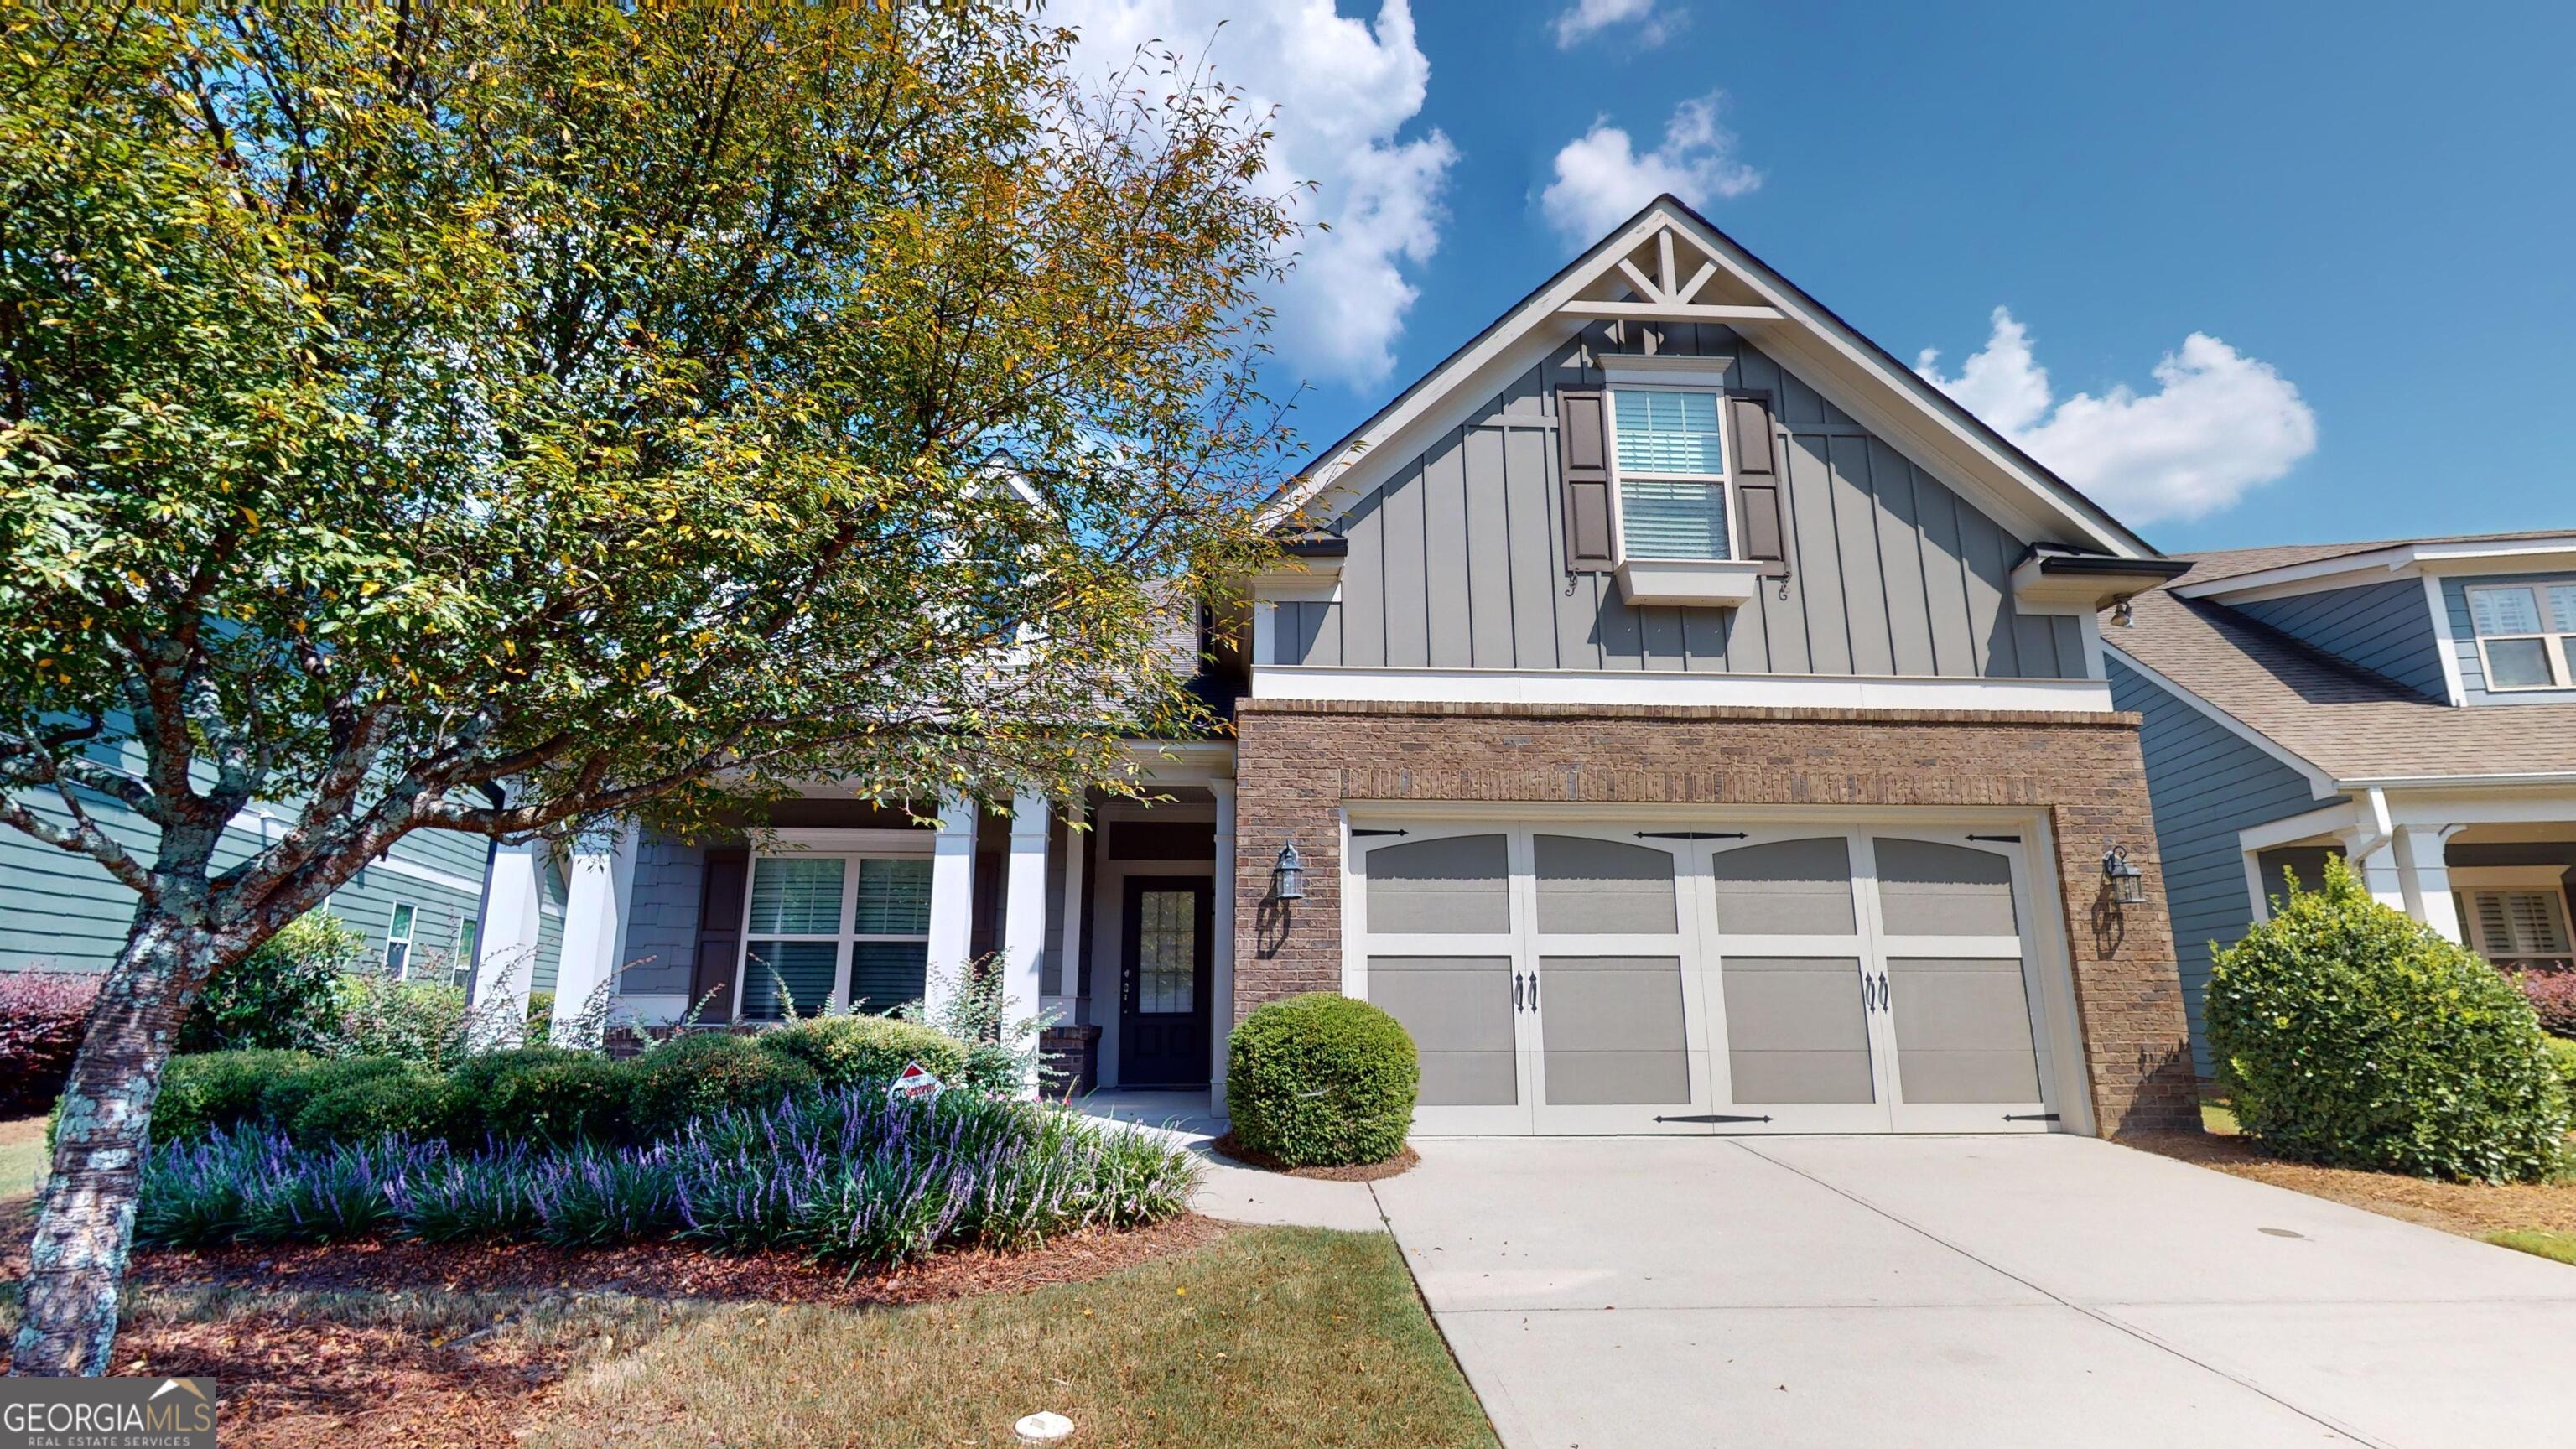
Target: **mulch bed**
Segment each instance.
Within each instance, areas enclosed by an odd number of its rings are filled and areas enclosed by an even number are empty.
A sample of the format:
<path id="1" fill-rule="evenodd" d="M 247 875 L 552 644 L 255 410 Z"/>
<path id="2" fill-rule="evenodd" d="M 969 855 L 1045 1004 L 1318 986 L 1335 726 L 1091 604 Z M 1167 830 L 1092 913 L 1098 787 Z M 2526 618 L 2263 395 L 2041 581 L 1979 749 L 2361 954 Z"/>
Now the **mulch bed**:
<path id="1" fill-rule="evenodd" d="M 2443 1182 L 2395 1174 L 2290 1162 L 2264 1155 L 2244 1137 L 2210 1133 L 2159 1133 L 2122 1136 L 2123 1144 L 2472 1238 L 2516 1228 L 2576 1232 L 2576 1184 L 2495 1184 Z"/>
<path id="2" fill-rule="evenodd" d="M 671 1243 L 569 1251 L 524 1244 L 445 1245 L 376 1241 L 331 1245 L 241 1245 L 201 1250 L 138 1250 L 128 1279 L 137 1286 L 178 1289 L 234 1286 L 278 1293 L 301 1291 L 630 1295 L 642 1298 L 807 1303 L 866 1308 L 1025 1292 L 1052 1284 L 1085 1281 L 1212 1243 L 1229 1230 L 1218 1222 L 1187 1215 L 1138 1230 L 1074 1234 L 1025 1253 L 954 1251 L 920 1263 L 843 1277 L 844 1270 L 779 1254 L 722 1256 Z M 563 1370 L 563 1354 L 536 1351 L 504 1334 L 455 1337 L 278 1312 L 240 1312 L 216 1321 L 178 1321 L 146 1309 L 119 1331 L 116 1372 L 216 1377 L 222 1385 L 224 1442 L 235 1449 L 314 1449 L 357 1442 L 453 1449 L 510 1449 L 543 1411 Z M 0 1211 L 0 1279 L 23 1275 L 33 1204 L 15 1203 Z"/>
<path id="3" fill-rule="evenodd" d="M 1291 1176 L 1320 1180 L 1362 1182 L 1391 1178 L 1411 1169 L 1420 1161 L 1418 1153 L 1407 1144 L 1395 1156 L 1382 1162 L 1347 1166 L 1288 1166 L 1273 1156 L 1242 1145 L 1230 1131 L 1211 1142 L 1212 1149 L 1237 1164 Z"/>

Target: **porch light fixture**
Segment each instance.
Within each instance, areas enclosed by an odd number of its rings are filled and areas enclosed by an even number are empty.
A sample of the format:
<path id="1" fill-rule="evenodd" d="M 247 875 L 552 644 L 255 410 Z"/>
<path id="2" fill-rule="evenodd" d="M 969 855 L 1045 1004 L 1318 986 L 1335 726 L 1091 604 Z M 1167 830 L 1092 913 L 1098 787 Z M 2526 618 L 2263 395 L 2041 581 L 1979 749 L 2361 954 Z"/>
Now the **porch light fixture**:
<path id="1" fill-rule="evenodd" d="M 1283 845 L 1275 861 L 1272 899 L 1283 901 L 1303 900 L 1304 896 L 1303 884 L 1304 866 L 1292 840 Z"/>
<path id="2" fill-rule="evenodd" d="M 2106 841 L 2106 850 L 2102 860 L 2102 869 L 2106 888 L 2115 902 L 2122 905 L 2141 904 L 2145 900 L 2143 872 L 2129 860 L 2125 847 Z"/>
<path id="3" fill-rule="evenodd" d="M 2131 599 L 2124 596 L 2115 601 L 2112 611 L 2112 622 L 2114 626 L 2126 629 L 2135 627 L 2133 605 Z"/>

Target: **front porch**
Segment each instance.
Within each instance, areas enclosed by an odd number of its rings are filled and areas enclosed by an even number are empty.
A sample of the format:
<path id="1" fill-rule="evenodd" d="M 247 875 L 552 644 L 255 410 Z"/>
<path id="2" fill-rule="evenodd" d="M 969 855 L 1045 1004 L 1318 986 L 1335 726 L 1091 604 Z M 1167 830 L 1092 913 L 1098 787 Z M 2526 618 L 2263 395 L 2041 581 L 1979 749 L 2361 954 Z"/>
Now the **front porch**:
<path id="1" fill-rule="evenodd" d="M 1225 1034 L 1233 1022 L 1232 898 L 1214 883 L 1233 878 L 1234 788 L 1232 746 L 1197 742 L 1138 752 L 1151 802 L 1092 794 L 1077 813 L 1024 793 L 1004 811 L 952 800 L 921 812 L 937 824 L 820 786 L 768 808 L 763 825 L 686 838 L 636 824 L 572 852 L 567 876 L 553 1020 L 570 1025 L 605 984 L 612 1022 L 651 1025 L 777 1021 L 823 1009 L 887 1012 L 914 998 L 938 1004 L 977 961 L 1000 973 L 1007 1021 L 1046 1016 L 1055 1024 L 1096 1030 L 1091 1064 L 1097 1089 L 1163 1088 L 1172 1096 L 1222 1101 Z M 535 954 L 537 911 L 518 929 L 500 912 L 484 947 L 488 960 Z"/>
<path id="2" fill-rule="evenodd" d="M 2317 884 L 2330 854 L 2357 862 L 2374 896 L 2509 971 L 2576 969 L 2576 935 L 2571 935 L 2571 895 L 2576 893 L 2576 790 L 2561 785 L 2524 787 L 2370 788 L 2351 800 L 2244 832 L 2239 842 L 2257 920 L 2267 917 L 2289 871 L 2306 887 Z"/>

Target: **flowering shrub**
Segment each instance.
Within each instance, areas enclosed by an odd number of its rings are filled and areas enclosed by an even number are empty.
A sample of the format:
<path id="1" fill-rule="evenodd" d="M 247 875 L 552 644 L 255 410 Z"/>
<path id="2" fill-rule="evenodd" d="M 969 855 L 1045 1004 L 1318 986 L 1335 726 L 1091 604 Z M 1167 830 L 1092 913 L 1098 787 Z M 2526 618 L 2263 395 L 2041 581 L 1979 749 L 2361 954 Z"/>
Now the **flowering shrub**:
<path id="1" fill-rule="evenodd" d="M 521 1141 L 466 1153 L 437 1140 L 395 1136 L 304 1150 L 273 1131 L 216 1129 L 201 1140 L 155 1149 L 145 1168 L 135 1235 L 144 1244 L 193 1245 L 234 1241 L 327 1241 L 388 1231 L 425 1240 L 525 1239 L 570 1246 L 680 1237 L 727 1250 L 784 1249 L 827 1261 L 891 1264 L 957 1245 L 1027 1246 L 1085 1226 L 1133 1227 L 1184 1211 L 1196 1172 L 1188 1154 L 1164 1142 L 1037 1105 L 963 1093 L 901 1101 L 864 1086 L 717 1114 L 651 1146 L 538 1148 Z"/>
<path id="2" fill-rule="evenodd" d="M 44 1110 L 60 1092 L 80 1043 L 88 1012 L 96 998 L 100 978 L 90 974 L 25 971 L 0 972 L 0 1116 L 16 1117 Z"/>
<path id="3" fill-rule="evenodd" d="M 338 1037 L 340 978 L 367 956 L 367 937 L 338 918 L 318 909 L 296 918 L 248 956 L 213 974 L 183 1023 L 178 1046 L 183 1053 L 229 1049 L 294 1049 L 326 1044 Z"/>
<path id="4" fill-rule="evenodd" d="M 2556 1037 L 2576 1039 L 2576 969 L 2522 971 L 2517 974 L 2517 983 L 2532 1006 L 2543 1029 Z"/>

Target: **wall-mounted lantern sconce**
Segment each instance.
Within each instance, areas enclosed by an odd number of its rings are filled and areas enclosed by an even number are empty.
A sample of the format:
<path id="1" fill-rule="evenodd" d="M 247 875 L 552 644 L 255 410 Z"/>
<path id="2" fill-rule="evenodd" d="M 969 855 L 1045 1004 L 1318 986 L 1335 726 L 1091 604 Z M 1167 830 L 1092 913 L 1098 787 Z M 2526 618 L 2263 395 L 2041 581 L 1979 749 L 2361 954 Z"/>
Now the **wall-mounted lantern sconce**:
<path id="1" fill-rule="evenodd" d="M 2144 903 L 2144 873 L 2130 861 L 2125 847 L 2106 841 L 2106 850 L 2101 864 L 2106 889 L 2117 904 L 2126 905 Z"/>
<path id="2" fill-rule="evenodd" d="M 1294 901 L 1304 899 L 1303 878 L 1305 868 L 1292 840 L 1283 845 L 1275 861 L 1272 898 L 1281 901 Z"/>
<path id="3" fill-rule="evenodd" d="M 2112 623 L 2116 628 L 2134 628 L 2134 611 L 2131 599 L 2123 595 L 2114 602 L 2112 613 Z"/>

